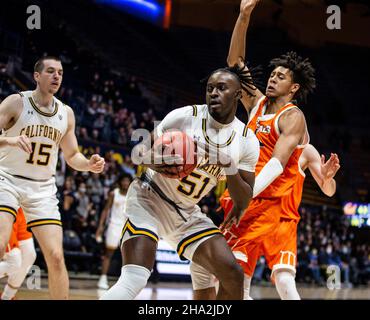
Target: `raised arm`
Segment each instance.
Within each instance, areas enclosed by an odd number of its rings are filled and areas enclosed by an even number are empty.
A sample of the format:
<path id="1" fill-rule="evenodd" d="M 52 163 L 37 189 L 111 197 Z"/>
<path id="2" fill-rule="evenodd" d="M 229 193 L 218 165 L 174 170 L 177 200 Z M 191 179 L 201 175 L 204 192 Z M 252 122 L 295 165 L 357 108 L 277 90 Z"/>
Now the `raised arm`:
<path id="1" fill-rule="evenodd" d="M 90 171 L 95 173 L 99 173 L 103 171 L 105 163 L 104 158 L 103 158 L 96 154 L 92 155 L 90 159 L 88 159 L 79 151 L 78 146 L 77 139 L 75 133 L 75 119 L 73 111 L 70 107 L 67 107 L 68 117 L 68 126 L 67 131 L 61 141 L 60 146 L 63 152 L 64 157 L 68 165 L 74 169 L 78 171 Z"/>
<path id="2" fill-rule="evenodd" d="M 301 156 L 303 159 L 303 165 L 309 168 L 310 171 L 316 182 L 324 194 L 330 197 L 334 195 L 336 191 L 336 182 L 334 179 L 335 176 L 340 167 L 340 163 L 337 154 L 332 153 L 329 159 L 325 162 L 325 157 L 323 154 L 320 158 L 320 155 L 313 145 L 308 145 L 304 150 Z M 305 168 L 302 166 L 303 170 Z"/>
<path id="3" fill-rule="evenodd" d="M 237 20 L 233 31 L 228 55 L 227 62 L 229 66 L 233 66 L 237 64 L 242 67 L 244 67 L 244 63 L 246 51 L 246 36 L 249 24 L 251 14 L 255 6 L 260 0 L 242 0 L 240 6 L 240 13 Z M 255 106 L 258 100 L 262 95 L 262 94 L 256 87 L 253 91 L 254 96 L 250 96 L 245 92 L 243 92 L 243 96 L 241 100 L 244 106 L 248 112 Z"/>

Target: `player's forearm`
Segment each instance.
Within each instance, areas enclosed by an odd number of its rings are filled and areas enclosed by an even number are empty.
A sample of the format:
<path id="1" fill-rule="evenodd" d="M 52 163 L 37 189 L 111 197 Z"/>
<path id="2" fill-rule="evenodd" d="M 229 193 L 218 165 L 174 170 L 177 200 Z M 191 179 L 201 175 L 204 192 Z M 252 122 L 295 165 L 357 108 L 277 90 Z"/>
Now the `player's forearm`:
<path id="1" fill-rule="evenodd" d="M 324 194 L 330 197 L 331 197 L 335 194 L 336 190 L 336 182 L 334 179 L 330 179 L 330 180 L 325 181 L 324 180 L 320 186 L 321 189 Z"/>
<path id="2" fill-rule="evenodd" d="M 10 145 L 9 142 L 9 138 L 7 137 L 1 137 L 0 140 L 0 148 L 3 147 Z"/>
<path id="3" fill-rule="evenodd" d="M 107 218 L 108 214 L 108 210 L 104 209 L 99 220 L 99 223 L 98 227 L 101 228 L 103 227 Z"/>
<path id="4" fill-rule="evenodd" d="M 273 157 L 268 161 L 257 176 L 255 180 L 255 183 L 253 191 L 253 197 L 257 196 L 263 191 L 282 173 L 283 173 L 284 169 L 281 163 L 277 158 Z"/>
<path id="5" fill-rule="evenodd" d="M 82 154 L 83 153 L 77 152 L 67 158 L 65 157 L 67 164 L 75 170 L 80 171 L 89 171 L 89 160 Z"/>
<path id="6" fill-rule="evenodd" d="M 227 61 L 228 65 L 232 66 L 238 63 L 239 56 L 245 59 L 246 45 L 246 36 L 247 30 L 249 25 L 250 15 L 245 15 L 243 16 L 240 14 L 235 25 L 232 35 Z"/>
<path id="7" fill-rule="evenodd" d="M 229 192 L 235 206 L 240 210 L 245 210 L 247 207 L 251 199 L 253 194 L 253 190 L 251 186 L 243 180 L 239 173 L 235 174 L 237 175 L 228 175 L 227 178 L 227 183 Z"/>

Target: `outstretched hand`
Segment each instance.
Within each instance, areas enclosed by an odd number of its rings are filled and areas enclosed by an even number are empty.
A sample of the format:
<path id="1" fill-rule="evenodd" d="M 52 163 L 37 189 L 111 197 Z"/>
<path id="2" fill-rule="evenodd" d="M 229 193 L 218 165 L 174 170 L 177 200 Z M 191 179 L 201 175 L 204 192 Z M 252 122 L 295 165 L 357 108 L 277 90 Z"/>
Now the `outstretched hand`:
<path id="1" fill-rule="evenodd" d="M 244 210 L 240 210 L 234 205 L 230 212 L 227 216 L 222 224 L 221 223 L 220 229 L 223 233 L 226 230 L 228 230 L 233 227 L 234 224 L 237 228 L 243 215 Z"/>
<path id="2" fill-rule="evenodd" d="M 321 173 L 325 181 L 331 180 L 336 174 L 340 167 L 340 164 L 339 159 L 337 154 L 333 153 L 331 153 L 331 155 L 329 159 L 325 162 L 325 156 L 321 154 Z"/>

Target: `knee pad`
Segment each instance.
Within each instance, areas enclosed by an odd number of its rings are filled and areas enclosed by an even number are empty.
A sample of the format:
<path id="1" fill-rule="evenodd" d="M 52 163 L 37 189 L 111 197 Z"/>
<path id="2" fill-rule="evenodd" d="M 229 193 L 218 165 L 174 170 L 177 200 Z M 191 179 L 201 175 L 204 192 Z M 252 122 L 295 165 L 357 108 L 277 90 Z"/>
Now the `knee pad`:
<path id="1" fill-rule="evenodd" d="M 275 285 L 281 299 L 284 300 L 300 300 L 300 297 L 297 291 L 295 282 L 295 278 L 292 272 L 286 271 L 280 270 L 282 271 L 276 271 L 275 274 Z"/>
<path id="2" fill-rule="evenodd" d="M 7 263 L 12 273 L 16 272 L 21 266 L 22 264 L 22 257 L 21 252 L 19 248 L 14 248 L 4 256 L 4 259 Z"/>
<path id="3" fill-rule="evenodd" d="M 28 267 L 28 269 L 32 266 L 36 259 L 36 253 L 33 238 L 31 238 L 29 239 L 20 241 L 19 244 L 20 249 L 22 254 L 22 265 Z"/>
<path id="4" fill-rule="evenodd" d="M 129 264 L 122 267 L 121 271 L 121 275 L 119 279 L 116 284 L 103 295 L 100 299 L 103 300 L 133 300 L 140 292 L 146 285 L 151 273 L 148 269 L 142 266 L 131 264 Z"/>

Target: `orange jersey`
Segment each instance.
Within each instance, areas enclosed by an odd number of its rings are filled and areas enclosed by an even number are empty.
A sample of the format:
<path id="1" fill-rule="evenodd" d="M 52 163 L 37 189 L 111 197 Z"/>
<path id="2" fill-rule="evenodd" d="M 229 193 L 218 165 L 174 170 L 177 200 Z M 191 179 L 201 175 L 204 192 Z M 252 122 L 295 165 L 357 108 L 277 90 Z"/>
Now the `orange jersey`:
<path id="1" fill-rule="evenodd" d="M 278 121 L 281 115 L 288 110 L 298 107 L 291 103 L 289 103 L 280 109 L 277 113 L 265 115 L 264 112 L 266 108 L 268 98 L 266 96 L 257 107 L 256 113 L 251 118 L 248 127 L 255 132 L 255 134 L 260 142 L 260 152 L 259 159 L 256 166 L 256 176 L 260 172 L 267 162 L 271 159 L 276 143 L 279 138 L 279 134 Z M 255 198 L 280 198 L 289 194 L 295 182 L 297 174 L 299 174 L 299 169 L 298 164 L 299 158 L 303 151 L 302 146 L 297 146 L 291 155 L 286 165 L 282 174 L 278 177 L 263 191 Z"/>
<path id="2" fill-rule="evenodd" d="M 16 247 L 19 247 L 19 241 L 21 241 L 29 239 L 32 237 L 32 233 L 30 233 L 27 229 L 27 225 L 25 217 L 22 209 L 20 208 L 18 209 L 16 220 L 13 225 L 13 228 L 10 239 L 8 243 L 7 252 L 11 250 Z"/>
<path id="3" fill-rule="evenodd" d="M 298 210 L 302 197 L 304 181 L 305 179 L 305 175 L 303 171 L 302 172 L 300 171 L 297 175 L 296 180 L 293 186 L 291 193 L 287 196 L 283 197 L 282 202 L 282 206 L 281 217 L 283 218 L 297 220 L 297 222 L 300 218 L 300 216 Z"/>

